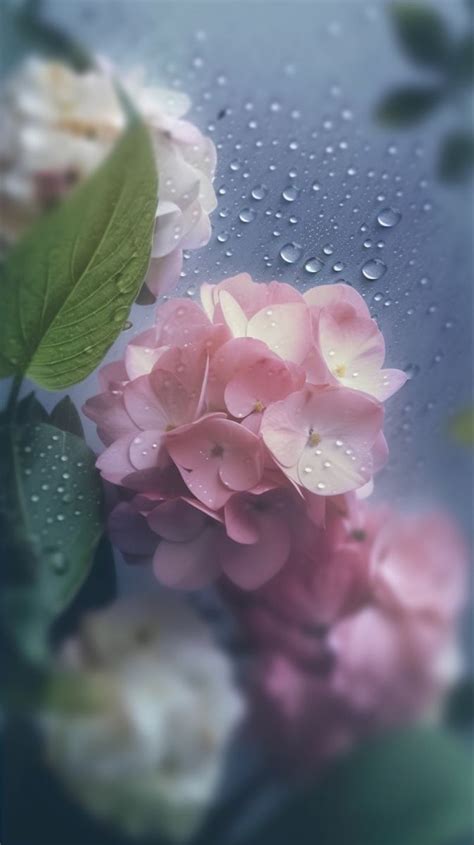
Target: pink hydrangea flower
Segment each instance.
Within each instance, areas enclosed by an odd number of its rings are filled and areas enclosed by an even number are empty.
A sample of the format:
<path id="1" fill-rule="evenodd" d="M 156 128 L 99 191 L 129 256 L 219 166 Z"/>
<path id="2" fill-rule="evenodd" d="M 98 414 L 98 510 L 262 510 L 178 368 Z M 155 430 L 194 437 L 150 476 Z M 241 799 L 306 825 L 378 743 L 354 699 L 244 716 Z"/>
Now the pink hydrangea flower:
<path id="1" fill-rule="evenodd" d="M 303 295 L 285 283 L 257 284 L 245 273 L 215 285 L 202 285 L 201 304 L 183 299 L 170 300 L 157 309 L 155 325 L 130 342 L 121 361 L 106 365 L 100 373 L 101 393 L 86 402 L 84 411 L 95 423 L 106 447 L 97 464 L 104 478 L 129 492 L 125 506 L 134 529 L 146 523 L 146 537 L 156 536 L 155 570 L 159 579 L 175 586 L 196 588 L 223 574 L 243 588 L 256 589 L 299 555 L 308 527 L 323 526 L 333 498 L 345 493 L 366 491 L 388 455 L 383 434 L 383 401 L 405 381 L 403 372 L 381 369 L 384 355 L 383 339 L 361 296 L 347 285 L 322 286 Z M 117 540 L 128 556 L 133 552 L 118 525 Z M 301 530 L 300 538 L 289 525 L 284 508 Z M 172 529 L 173 519 L 193 530 Z M 360 381 L 350 375 L 358 366 Z M 332 345 L 335 352 L 334 367 L 331 362 Z"/>
<path id="2" fill-rule="evenodd" d="M 334 503 L 325 529 L 313 527 L 314 542 L 270 581 L 248 596 L 226 586 L 224 592 L 252 647 L 255 726 L 267 740 L 273 754 L 288 766 L 308 770 L 318 767 L 323 760 L 377 730 L 434 714 L 446 690 L 458 675 L 462 662 L 455 632 L 466 589 L 467 552 L 456 526 L 445 513 L 404 515 L 386 507 L 372 508 L 347 496 Z"/>

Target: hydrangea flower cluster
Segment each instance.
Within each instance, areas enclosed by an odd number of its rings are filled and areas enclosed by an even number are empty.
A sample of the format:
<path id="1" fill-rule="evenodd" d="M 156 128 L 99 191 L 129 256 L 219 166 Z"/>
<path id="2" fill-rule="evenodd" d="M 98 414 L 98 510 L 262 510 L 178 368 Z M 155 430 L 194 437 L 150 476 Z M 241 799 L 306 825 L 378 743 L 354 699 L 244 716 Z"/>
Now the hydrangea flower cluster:
<path id="1" fill-rule="evenodd" d="M 457 678 L 463 665 L 455 631 L 466 590 L 467 551 L 455 524 L 446 514 L 437 512 L 406 516 L 386 506 L 372 507 L 346 496 L 345 509 L 333 509 L 328 523 L 329 531 L 315 532 L 312 550 L 300 556 L 265 585 L 249 595 L 226 585 L 225 593 L 252 648 L 252 677 L 254 725 L 280 763 L 302 773 L 318 768 L 327 758 L 343 751 L 371 733 L 428 715 L 435 716 L 445 692 Z"/>
<path id="2" fill-rule="evenodd" d="M 80 74 L 65 64 L 32 57 L 25 62 L 6 84 L 0 100 L 2 131 L 0 139 L 0 234 L 8 241 L 14 241 L 27 225 L 43 210 L 69 192 L 73 186 L 88 176 L 105 158 L 125 127 L 126 118 L 118 95 L 114 68 L 104 65 Z M 182 119 L 191 106 L 188 97 L 180 92 L 146 84 L 139 70 L 120 79 L 120 84 L 130 97 L 149 129 L 160 177 L 152 258 L 146 282 L 152 294 L 164 293 L 175 285 L 181 270 L 183 249 L 194 249 L 207 243 L 211 233 L 209 215 L 216 206 L 216 197 L 212 185 L 216 164 L 216 153 L 214 143 L 191 123 Z"/>
<path id="3" fill-rule="evenodd" d="M 322 285 L 302 294 L 286 283 L 255 283 L 246 273 L 213 285 L 202 285 L 201 304 L 178 298 L 158 307 L 155 326 L 134 339 L 127 347 L 124 360 L 104 366 L 100 374 L 103 392 L 87 401 L 83 410 L 94 421 L 107 448 L 97 463 L 104 479 L 128 490 L 128 498 L 117 506 L 111 516 L 112 538 L 128 556 L 154 555 L 154 568 L 159 579 L 171 587 L 199 588 L 224 573 L 243 589 L 257 588 L 314 542 L 313 525 L 324 525 L 329 508 L 349 491 L 368 492 L 373 476 L 386 460 L 387 448 L 383 433 L 383 402 L 406 381 L 403 371 L 383 368 L 385 353 L 384 339 L 361 296 L 347 284 Z"/>

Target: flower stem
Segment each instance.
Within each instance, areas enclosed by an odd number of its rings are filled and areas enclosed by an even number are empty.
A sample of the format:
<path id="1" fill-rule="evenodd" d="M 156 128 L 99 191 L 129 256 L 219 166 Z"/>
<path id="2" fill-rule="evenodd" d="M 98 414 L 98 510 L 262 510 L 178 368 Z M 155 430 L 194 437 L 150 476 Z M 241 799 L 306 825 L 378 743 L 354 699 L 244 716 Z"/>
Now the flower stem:
<path id="1" fill-rule="evenodd" d="M 16 411 L 18 396 L 22 386 L 23 378 L 22 374 L 17 374 L 13 378 L 5 410 L 8 421 L 14 421 Z"/>

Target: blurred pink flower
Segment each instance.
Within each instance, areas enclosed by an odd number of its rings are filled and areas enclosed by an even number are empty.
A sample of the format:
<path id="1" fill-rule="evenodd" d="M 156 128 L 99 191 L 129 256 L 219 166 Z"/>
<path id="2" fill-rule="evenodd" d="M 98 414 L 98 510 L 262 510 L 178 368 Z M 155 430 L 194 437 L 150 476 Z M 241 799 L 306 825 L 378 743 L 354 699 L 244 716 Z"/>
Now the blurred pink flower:
<path id="1" fill-rule="evenodd" d="M 360 294 L 345 285 L 324 286 L 304 296 L 284 283 L 257 284 L 245 273 L 215 285 L 203 284 L 201 292 L 202 305 L 183 299 L 168 301 L 157 310 L 155 326 L 130 341 L 122 361 L 106 365 L 100 373 L 102 392 L 85 403 L 84 411 L 97 425 L 99 434 L 107 447 L 96 463 L 105 479 L 135 494 L 128 502 L 134 527 L 140 514 L 161 544 L 153 557 L 156 575 L 168 585 L 196 588 L 223 574 L 244 589 L 255 589 L 301 555 L 308 532 L 314 542 L 314 525 L 323 526 L 333 498 L 351 491 L 366 493 L 375 472 L 382 466 L 388 453 L 383 435 L 382 381 L 383 340 Z M 371 390 L 354 389 L 332 374 L 325 360 L 326 348 L 320 341 L 320 323 L 330 319 L 339 360 L 357 361 Z M 169 530 L 173 519 L 182 520 L 186 511 L 196 531 L 190 536 Z M 150 509 L 163 513 L 167 507 L 167 531 L 156 515 L 151 523 Z M 130 544 L 118 530 L 118 542 L 130 554 Z M 403 373 L 391 382 L 394 389 L 404 381 Z M 300 529 L 299 534 L 288 524 L 287 513 Z"/>
<path id="2" fill-rule="evenodd" d="M 226 586 L 223 593 L 233 608 L 252 647 L 252 686 L 254 697 L 254 725 L 267 741 L 273 754 L 288 766 L 306 770 L 318 767 L 326 758 L 371 733 L 393 725 L 436 714 L 445 691 L 456 678 L 462 665 L 455 631 L 466 590 L 467 552 L 454 522 L 443 512 L 407 516 L 385 507 L 373 508 L 347 497 L 326 513 L 326 529 L 314 527 L 314 544 L 262 587 L 246 597 Z"/>

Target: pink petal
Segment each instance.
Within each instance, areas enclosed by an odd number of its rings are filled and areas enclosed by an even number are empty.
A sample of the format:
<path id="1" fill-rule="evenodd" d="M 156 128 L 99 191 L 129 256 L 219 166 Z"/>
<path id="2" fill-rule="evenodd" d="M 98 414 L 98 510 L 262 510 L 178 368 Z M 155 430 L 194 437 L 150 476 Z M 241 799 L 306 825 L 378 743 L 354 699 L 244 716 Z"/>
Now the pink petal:
<path id="1" fill-rule="evenodd" d="M 291 303 L 287 304 L 278 304 L 261 310 L 250 319 L 247 329 L 247 335 L 265 342 L 270 349 L 282 358 L 298 364 L 302 363 L 307 355 L 312 344 L 310 314 L 306 305 L 301 303 Z"/>
<path id="2" fill-rule="evenodd" d="M 373 320 L 358 315 L 354 308 L 344 306 L 321 312 L 319 320 L 319 344 L 326 363 L 334 377 L 346 386 L 370 393 L 373 380 L 377 378 L 385 356 L 385 347 L 383 337 Z"/>
<path id="3" fill-rule="evenodd" d="M 341 303 L 345 303 L 354 307 L 361 316 L 369 317 L 370 313 L 365 301 L 357 291 L 349 285 L 342 283 L 323 285 L 310 289 L 303 295 L 304 299 L 308 305 L 319 309 Z"/>
<path id="4" fill-rule="evenodd" d="M 157 545 L 157 538 L 150 529 L 145 518 L 129 503 L 122 502 L 115 507 L 108 518 L 108 528 L 111 540 L 123 553 L 132 555 L 143 556 L 152 555 Z"/>
<path id="5" fill-rule="evenodd" d="M 153 531 L 165 540 L 176 542 L 186 542 L 195 538 L 202 532 L 206 523 L 206 518 L 203 513 L 179 499 L 161 503 L 148 513 L 147 518 L 148 524 Z"/>
<path id="6" fill-rule="evenodd" d="M 185 589 L 198 589 L 209 584 L 218 576 L 220 569 L 218 558 L 216 554 L 216 531 L 213 526 L 209 526 L 195 539 L 188 542 L 176 543 L 165 541 L 160 542 L 154 556 L 153 563 L 154 572 L 160 582 L 170 587 Z"/>
<path id="7" fill-rule="evenodd" d="M 360 487 L 368 481 L 372 474 L 372 464 L 371 449 L 382 425 L 383 410 L 380 404 L 364 394 L 338 387 L 308 387 L 269 407 L 264 415 L 261 430 L 264 441 L 276 459 L 285 469 L 287 475 L 312 492 L 321 495 L 336 495 Z"/>
<path id="8" fill-rule="evenodd" d="M 256 523 L 254 510 L 248 496 L 244 494 L 236 494 L 230 498 L 224 509 L 226 530 L 229 537 L 237 543 L 246 544 L 251 544 L 256 543 L 259 538 L 259 531 Z"/>
<path id="9" fill-rule="evenodd" d="M 130 435 L 124 435 L 119 438 L 101 454 L 97 460 L 96 465 L 104 479 L 116 484 L 122 484 L 124 478 L 129 474 L 134 472 L 135 468 L 130 460 L 129 453 L 130 445 L 134 437 L 133 433 Z"/>
<path id="10" fill-rule="evenodd" d="M 209 321 L 205 313 L 198 304 L 187 299 L 173 299 L 161 305 L 157 312 L 156 319 L 156 328 L 159 345 L 174 346 L 182 346 L 188 343 L 193 343 L 208 337 L 212 329 L 212 325 Z"/>
<path id="11" fill-rule="evenodd" d="M 290 535 L 287 523 L 270 511 L 261 513 L 258 522 L 259 536 L 258 541 L 252 544 L 240 544 L 228 539 L 223 543 L 221 551 L 222 569 L 231 580 L 240 587 L 247 590 L 256 589 L 273 577 L 287 561 L 290 550 Z"/>
<path id="12" fill-rule="evenodd" d="M 236 276 L 229 278 L 214 286 L 214 302 L 216 306 L 219 302 L 222 291 L 229 293 L 238 304 L 248 319 L 259 310 L 265 306 L 267 302 L 267 285 L 254 282 L 249 274 L 243 273 Z M 221 319 L 222 312 L 218 307 L 214 316 L 214 321 Z"/>
<path id="13" fill-rule="evenodd" d="M 125 352 L 125 362 L 127 374 L 129 379 L 134 379 L 149 373 L 160 356 L 164 349 L 157 344 L 157 334 L 155 329 L 150 329 L 138 335 L 128 345 Z"/>
<path id="14" fill-rule="evenodd" d="M 183 262 L 183 256 L 182 249 L 177 248 L 168 254 L 160 258 L 152 258 L 145 279 L 145 283 L 149 289 L 156 297 L 168 294 L 175 288 L 179 280 Z"/>
<path id="15" fill-rule="evenodd" d="M 232 415 L 238 417 L 243 417 L 256 410 L 261 411 L 271 403 L 288 395 L 295 387 L 294 378 L 288 367 L 278 358 L 268 356 L 256 360 L 248 368 L 239 370 L 226 387 L 224 396 L 227 408 Z"/>
<path id="16" fill-rule="evenodd" d="M 130 460 L 133 466 L 137 470 L 143 470 L 159 466 L 164 457 L 166 461 L 166 452 L 163 446 L 162 430 L 150 430 L 138 432 L 140 433 L 133 438 L 130 444 L 129 451 Z"/>
<path id="17" fill-rule="evenodd" d="M 232 337 L 246 337 L 248 320 L 244 312 L 239 304 L 229 292 L 225 291 L 221 291 L 219 295 L 219 304 L 223 319 L 229 329 Z"/>
<path id="18" fill-rule="evenodd" d="M 129 383 L 124 392 L 124 403 L 129 415 L 136 425 L 143 430 L 150 429 L 154 429 L 164 432 L 169 421 L 166 410 L 161 403 L 153 387 L 150 377 L 146 375 L 137 378 Z"/>
<path id="19" fill-rule="evenodd" d="M 129 378 L 123 361 L 116 361 L 105 365 L 99 369 L 98 373 L 99 383 L 102 390 L 105 391 L 116 389 L 121 389 Z"/>
<path id="20" fill-rule="evenodd" d="M 122 395 L 115 395 L 111 392 L 106 392 L 98 395 L 87 400 L 84 405 L 82 410 L 87 417 L 95 422 L 98 427 L 99 436 L 106 445 L 110 445 L 113 441 L 126 434 L 137 433 L 137 427 L 131 419 L 126 410 Z"/>

